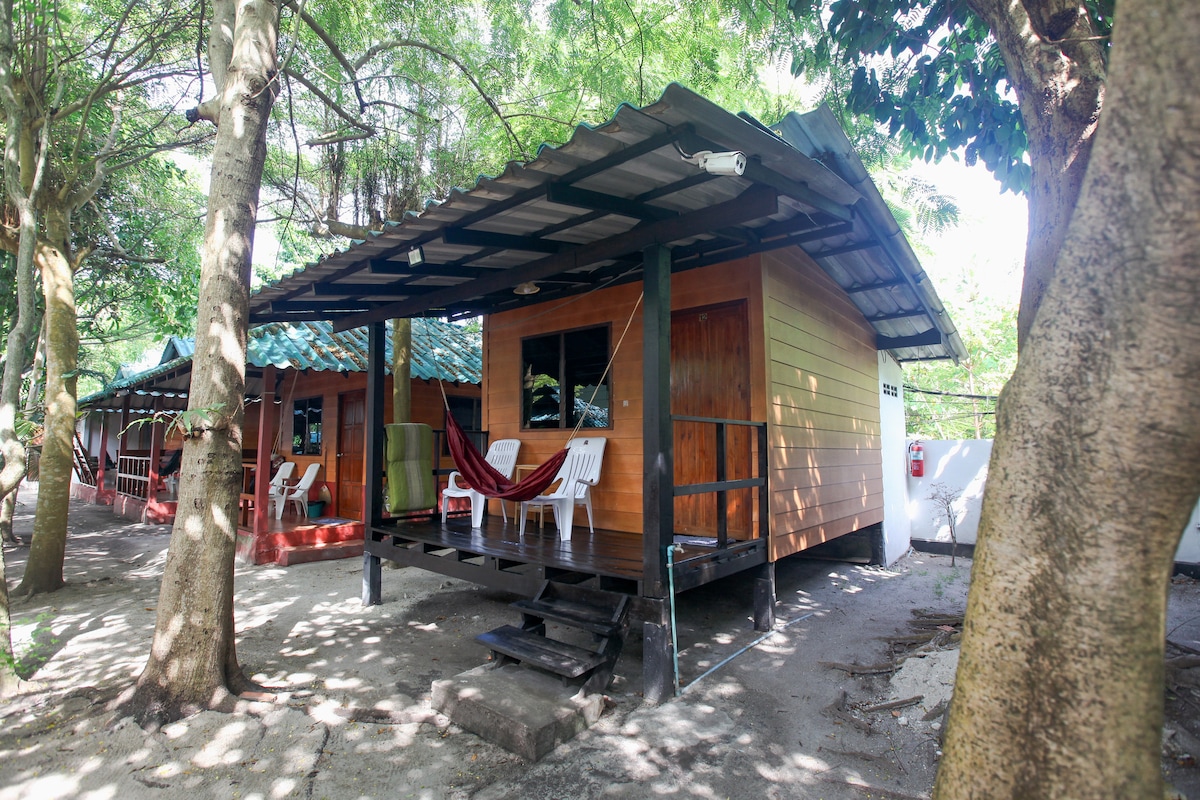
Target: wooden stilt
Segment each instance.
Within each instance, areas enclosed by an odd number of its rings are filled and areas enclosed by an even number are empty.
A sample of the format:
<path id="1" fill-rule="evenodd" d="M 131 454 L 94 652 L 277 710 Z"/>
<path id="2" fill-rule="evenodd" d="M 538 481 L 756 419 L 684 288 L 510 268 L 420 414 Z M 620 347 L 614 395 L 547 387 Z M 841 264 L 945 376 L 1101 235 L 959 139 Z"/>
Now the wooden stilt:
<path id="1" fill-rule="evenodd" d="M 775 624 L 775 605 L 776 599 L 775 576 L 775 562 L 769 562 L 758 567 L 754 585 L 754 630 L 764 632 L 772 630 Z"/>

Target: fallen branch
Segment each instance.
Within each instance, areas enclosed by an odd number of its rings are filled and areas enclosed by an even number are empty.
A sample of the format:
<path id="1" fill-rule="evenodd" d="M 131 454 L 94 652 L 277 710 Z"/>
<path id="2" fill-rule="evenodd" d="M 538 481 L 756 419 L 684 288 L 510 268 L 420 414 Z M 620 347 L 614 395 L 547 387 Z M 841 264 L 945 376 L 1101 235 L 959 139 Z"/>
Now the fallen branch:
<path id="1" fill-rule="evenodd" d="M 947 700 L 941 700 L 922 717 L 922 721 L 928 722 L 934 720 L 943 715 L 949 704 Z"/>
<path id="2" fill-rule="evenodd" d="M 1166 659 L 1165 663 L 1167 667 L 1178 669 L 1187 669 L 1200 667 L 1200 656 L 1196 655 L 1184 655 Z"/>
<path id="3" fill-rule="evenodd" d="M 900 667 L 893 662 L 871 665 L 846 664 L 838 662 L 831 662 L 821 661 L 820 665 L 828 668 L 837 669 L 844 671 L 851 675 L 864 675 L 885 674 L 897 671 Z"/>
<path id="4" fill-rule="evenodd" d="M 849 723 L 868 734 L 875 733 L 874 729 L 869 721 L 861 720 L 854 716 L 846 709 L 847 694 L 843 689 L 838 695 L 835 700 L 823 709 L 823 713 L 834 719 Z"/>
<path id="5" fill-rule="evenodd" d="M 961 614 L 957 616 L 942 616 L 936 617 L 920 618 L 908 621 L 909 627 L 918 628 L 935 628 L 942 625 L 951 626 L 955 626 L 962 625 L 964 618 Z"/>
<path id="6" fill-rule="evenodd" d="M 1168 638 L 1166 640 L 1166 644 L 1183 652 L 1196 655 L 1200 655 L 1200 650 L 1177 642 Z"/>
<path id="7" fill-rule="evenodd" d="M 930 632 L 901 636 L 884 637 L 883 641 L 895 644 L 921 644 L 929 641 L 937 635 L 938 631 L 928 631 Z"/>
<path id="8" fill-rule="evenodd" d="M 915 705 L 919 703 L 924 699 L 924 695 L 918 695 L 913 697 L 886 702 L 873 705 L 860 707 L 861 712 L 868 713 L 903 708 Z"/>

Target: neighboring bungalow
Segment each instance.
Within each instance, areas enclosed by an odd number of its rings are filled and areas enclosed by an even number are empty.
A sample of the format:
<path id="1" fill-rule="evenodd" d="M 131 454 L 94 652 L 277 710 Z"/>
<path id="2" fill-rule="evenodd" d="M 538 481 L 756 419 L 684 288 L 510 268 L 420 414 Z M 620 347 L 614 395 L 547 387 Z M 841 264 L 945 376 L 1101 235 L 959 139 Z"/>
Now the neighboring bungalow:
<path id="1" fill-rule="evenodd" d="M 888 520 L 903 509 L 905 445 L 900 362 L 963 357 L 964 348 L 926 275 L 832 114 L 825 107 L 766 126 L 748 116 L 732 114 L 674 84 L 651 106 L 624 106 L 604 125 L 578 127 L 571 139 L 445 200 L 258 292 L 250 298 L 253 322 L 331 319 L 336 330 L 368 326 L 367 461 L 364 603 L 381 602 L 381 559 L 417 566 L 533 597 L 577 597 L 581 586 L 618 596 L 642 624 L 645 697 L 658 700 L 670 694 L 673 678 L 672 611 L 675 593 L 742 571 L 755 570 L 755 626 L 766 630 L 773 622 L 775 561 L 847 535 L 873 545 L 876 561 L 891 561 L 907 547 L 906 527 Z M 471 530 L 469 518 L 387 520 L 378 501 L 387 405 L 382 388 L 386 320 L 401 317 L 467 318 L 483 314 L 483 425 L 490 439 L 518 438 L 524 464 L 540 464 L 565 445 L 583 408 L 600 409 L 580 436 L 607 438 L 599 483 L 593 489 L 594 533 L 577 513 L 570 538 L 560 538 L 550 521 L 521 535 L 511 513 L 504 523 L 496 500 L 481 529 Z M 526 612 L 522 630 L 499 631 L 488 646 L 508 657 L 509 638 L 544 634 L 547 611 Z"/>
<path id="2" fill-rule="evenodd" d="M 334 544 L 346 539 L 357 544 L 358 553 L 326 546 L 320 553 L 323 557 L 361 553 L 363 510 L 363 454 L 367 351 L 366 329 L 335 332 L 327 322 L 292 322 L 261 325 L 251 330 L 248 339 L 243 501 L 241 556 L 256 563 L 279 560 L 281 548 Z M 183 445 L 178 433 L 163 422 L 186 408 L 193 356 L 193 341 L 174 337 L 166 345 L 159 366 L 114 380 L 102 391 L 81 399 L 80 450 L 74 496 L 89 501 L 113 505 L 117 515 L 161 523 L 173 522 L 177 487 L 172 479 L 172 457 Z M 418 319 L 412 332 L 411 397 L 413 419 L 444 430 L 446 414 L 438 381 L 443 381 L 451 411 L 465 430 L 480 431 L 481 358 L 478 335 L 457 324 Z M 309 498 L 326 501 L 316 524 L 289 508 L 281 521 L 268 516 L 266 507 L 254 508 L 254 474 L 268 470 L 272 455 L 294 463 L 293 485 L 311 464 L 321 465 Z M 317 554 L 315 550 L 285 550 L 281 555 L 294 561 Z M 390 339 L 385 354 L 389 364 L 385 392 L 392 393 Z M 159 424 L 130 424 L 158 416 Z M 262 424 L 262 412 L 272 410 L 266 425 Z M 391 419 L 391 403 L 384 414 Z"/>

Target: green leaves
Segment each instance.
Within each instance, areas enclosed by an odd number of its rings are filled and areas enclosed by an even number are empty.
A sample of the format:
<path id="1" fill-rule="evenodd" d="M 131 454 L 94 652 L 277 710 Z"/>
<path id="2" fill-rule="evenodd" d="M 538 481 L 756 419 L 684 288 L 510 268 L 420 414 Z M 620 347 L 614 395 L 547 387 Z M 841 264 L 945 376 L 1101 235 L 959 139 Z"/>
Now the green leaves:
<path id="1" fill-rule="evenodd" d="M 999 49 L 988 28 L 964 0 L 834 0 L 826 3 L 794 2 L 790 7 L 797 18 L 810 23 L 825 18 L 814 53 L 829 53 L 825 69 L 836 70 L 837 63 L 854 65 L 853 77 L 843 99 L 850 113 L 868 117 L 900 141 L 910 155 L 933 161 L 960 149 L 969 165 L 981 160 L 1000 182 L 1003 190 L 1024 193 L 1030 185 L 1031 172 L 1027 156 L 1027 140 L 1018 105 L 1010 90 L 1006 69 Z M 1097 0 L 1086 4 L 1103 36 L 1111 27 L 1113 2 Z M 793 59 L 793 74 L 814 70 L 811 59 Z"/>

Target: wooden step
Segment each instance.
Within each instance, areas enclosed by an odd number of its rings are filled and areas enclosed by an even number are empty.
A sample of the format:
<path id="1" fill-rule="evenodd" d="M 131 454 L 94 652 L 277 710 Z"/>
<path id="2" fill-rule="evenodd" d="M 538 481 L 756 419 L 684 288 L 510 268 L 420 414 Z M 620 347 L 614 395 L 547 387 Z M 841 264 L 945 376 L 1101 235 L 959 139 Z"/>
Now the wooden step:
<path id="1" fill-rule="evenodd" d="M 621 623 L 613 620 L 613 610 L 558 598 L 547 598 L 539 600 L 519 600 L 510 605 L 528 615 L 558 622 L 564 625 L 604 636 L 616 635 L 621 629 Z"/>
<path id="2" fill-rule="evenodd" d="M 279 547 L 273 560 L 278 566 L 287 566 L 304 563 L 329 560 L 335 560 L 361 556 L 364 549 L 364 539 L 334 542 L 321 544 L 287 546 Z"/>
<path id="3" fill-rule="evenodd" d="M 475 638 L 495 652 L 568 678 L 578 678 L 606 661 L 605 656 L 576 646 L 554 640 L 507 625 L 479 635 Z"/>

